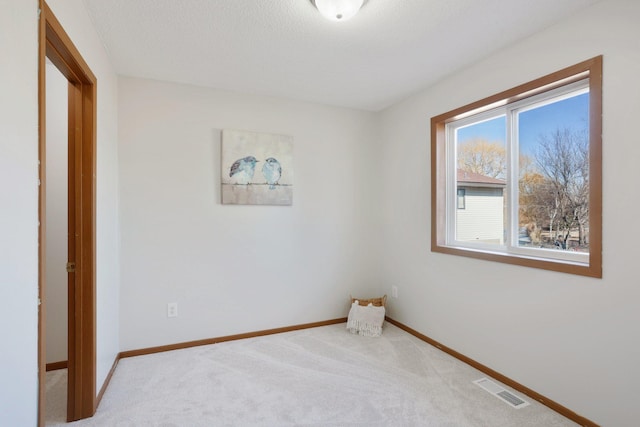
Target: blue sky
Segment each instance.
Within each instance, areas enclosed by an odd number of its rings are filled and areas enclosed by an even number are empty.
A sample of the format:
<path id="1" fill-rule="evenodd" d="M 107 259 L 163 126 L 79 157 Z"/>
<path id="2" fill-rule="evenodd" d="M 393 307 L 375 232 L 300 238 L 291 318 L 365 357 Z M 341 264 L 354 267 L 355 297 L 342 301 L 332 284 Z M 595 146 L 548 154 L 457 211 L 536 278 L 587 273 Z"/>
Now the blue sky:
<path id="1" fill-rule="evenodd" d="M 522 153 L 530 153 L 537 142 L 539 135 L 548 133 L 560 129 L 569 128 L 573 130 L 588 129 L 589 94 L 585 93 L 521 113 L 519 118 L 520 138 L 520 149 Z M 458 143 L 464 143 L 473 139 L 483 139 L 493 142 L 500 142 L 504 144 L 506 131 L 505 117 L 503 116 L 491 120 L 463 128 L 458 130 Z"/>

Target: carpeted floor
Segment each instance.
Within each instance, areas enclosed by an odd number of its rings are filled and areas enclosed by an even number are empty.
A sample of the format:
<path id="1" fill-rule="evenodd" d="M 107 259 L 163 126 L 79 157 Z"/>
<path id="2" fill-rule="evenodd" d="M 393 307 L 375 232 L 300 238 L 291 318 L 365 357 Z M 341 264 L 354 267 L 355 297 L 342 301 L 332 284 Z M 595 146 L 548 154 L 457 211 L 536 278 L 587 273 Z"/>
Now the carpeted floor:
<path id="1" fill-rule="evenodd" d="M 46 372 L 45 410 L 46 420 L 46 425 L 59 425 L 66 422 L 66 405 L 67 383 L 67 369 L 57 370 Z"/>
<path id="2" fill-rule="evenodd" d="M 74 426 L 416 426 L 451 427 L 557 427 L 578 425 L 518 392 L 514 393 L 532 404 L 516 410 L 471 382 L 486 375 L 385 322 L 383 337 L 373 338 L 349 334 L 342 324 L 125 359 L 121 360 L 95 416 L 69 425 Z M 46 425 L 64 425 L 64 420 L 52 419 Z"/>

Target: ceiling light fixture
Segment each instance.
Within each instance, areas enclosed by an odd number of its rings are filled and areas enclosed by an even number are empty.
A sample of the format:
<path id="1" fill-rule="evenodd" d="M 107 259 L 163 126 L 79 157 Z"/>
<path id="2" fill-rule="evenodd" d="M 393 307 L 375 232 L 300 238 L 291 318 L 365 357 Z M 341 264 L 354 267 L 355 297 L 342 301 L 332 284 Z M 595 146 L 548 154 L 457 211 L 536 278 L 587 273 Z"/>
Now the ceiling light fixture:
<path id="1" fill-rule="evenodd" d="M 325 18 L 330 20 L 339 22 L 341 21 L 345 21 L 351 18 L 359 11 L 365 0 L 310 0 Z"/>

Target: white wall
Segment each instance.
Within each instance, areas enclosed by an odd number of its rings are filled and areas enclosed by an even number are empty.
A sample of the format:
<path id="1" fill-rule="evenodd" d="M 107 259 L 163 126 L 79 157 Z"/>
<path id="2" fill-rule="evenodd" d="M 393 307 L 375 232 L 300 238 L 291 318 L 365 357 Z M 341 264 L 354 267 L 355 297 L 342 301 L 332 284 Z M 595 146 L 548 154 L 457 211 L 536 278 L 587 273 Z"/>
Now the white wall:
<path id="1" fill-rule="evenodd" d="M 97 388 L 101 387 L 119 351 L 119 307 L 119 236 L 118 213 L 118 169 L 117 140 L 118 136 L 117 119 L 117 78 L 81 0 L 48 0 L 48 4 L 96 77 L 97 81 L 97 159 L 96 243 L 97 329 Z"/>
<path id="2" fill-rule="evenodd" d="M 640 341 L 638 333 L 640 289 L 635 268 L 640 230 L 636 225 L 640 202 L 634 191 L 640 148 L 638 143 L 637 116 L 640 112 L 640 25 L 640 2 L 634 0 L 604 1 L 536 35 L 513 45 L 382 113 L 383 137 L 386 141 L 382 154 L 388 166 L 384 168 L 385 232 L 384 236 L 386 279 L 399 287 L 399 298 L 389 300 L 389 313 L 393 318 L 494 369 L 600 424 L 620 427 L 637 425 L 640 373 L 637 364 L 640 359 Z M 603 209 L 603 279 L 594 279 L 430 252 L 430 117 L 434 116 L 600 54 L 604 54 Z M 390 185 L 394 171 L 402 168 L 416 171 L 415 179 L 400 187 Z M 414 209 L 400 209 L 409 205 Z"/>
<path id="3" fill-rule="evenodd" d="M 65 267 L 68 260 L 68 139 L 68 81 L 52 63 L 47 60 L 46 67 L 46 195 L 46 295 L 46 319 L 45 323 L 46 339 L 46 363 L 67 361 L 68 305 L 68 274 Z"/>
<path id="4" fill-rule="evenodd" d="M 373 296 L 369 290 L 378 282 L 376 231 L 371 229 L 373 205 L 372 181 L 378 172 L 373 147 L 376 137 L 374 115 L 370 113 L 133 78 L 120 77 L 119 102 L 121 222 L 122 231 L 121 348 L 127 350 L 345 317 L 348 309 L 348 294 Z M 223 128 L 282 134 L 293 135 L 294 187 L 293 206 L 220 205 L 220 138 Z M 167 319 L 166 304 L 178 302 L 179 317 Z"/>
<path id="5" fill-rule="evenodd" d="M 0 100 L 0 198 L 2 205 L 0 209 L 0 297 L 4 307 L 0 312 L 0 334 L 2 341 L 2 350 L 0 354 L 0 424 L 16 426 L 36 426 L 38 373 L 37 364 L 38 220 L 38 160 L 37 21 L 37 4 L 36 0 L 26 1 L 0 0 Z"/>

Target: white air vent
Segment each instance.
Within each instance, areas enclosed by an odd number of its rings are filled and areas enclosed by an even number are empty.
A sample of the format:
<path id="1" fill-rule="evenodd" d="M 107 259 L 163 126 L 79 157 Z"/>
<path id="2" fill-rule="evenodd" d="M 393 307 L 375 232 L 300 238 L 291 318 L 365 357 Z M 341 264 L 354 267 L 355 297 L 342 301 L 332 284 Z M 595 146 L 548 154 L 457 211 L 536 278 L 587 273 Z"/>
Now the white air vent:
<path id="1" fill-rule="evenodd" d="M 531 404 L 520 398 L 496 383 L 487 378 L 482 378 L 473 382 L 488 392 L 507 403 L 513 407 L 518 409 L 527 406 Z"/>

